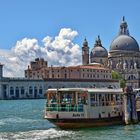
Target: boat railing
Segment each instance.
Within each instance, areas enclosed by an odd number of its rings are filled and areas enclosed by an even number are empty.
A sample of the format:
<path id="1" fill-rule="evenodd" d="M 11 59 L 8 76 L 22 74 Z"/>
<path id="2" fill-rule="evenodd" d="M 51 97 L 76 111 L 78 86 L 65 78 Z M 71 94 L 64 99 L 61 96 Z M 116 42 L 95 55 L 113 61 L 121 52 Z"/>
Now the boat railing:
<path id="1" fill-rule="evenodd" d="M 59 104 L 61 105 L 55 104 L 46 104 L 46 111 L 53 111 L 66 112 L 83 112 L 84 109 L 83 104 L 74 105 L 68 104 Z"/>

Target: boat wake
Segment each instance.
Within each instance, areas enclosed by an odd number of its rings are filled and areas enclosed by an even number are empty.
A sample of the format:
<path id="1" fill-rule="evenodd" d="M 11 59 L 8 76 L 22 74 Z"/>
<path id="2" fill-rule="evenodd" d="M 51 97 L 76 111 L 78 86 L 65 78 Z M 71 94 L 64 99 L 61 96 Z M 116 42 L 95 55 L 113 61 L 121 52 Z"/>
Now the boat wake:
<path id="1" fill-rule="evenodd" d="M 33 140 L 31 139 L 38 140 L 54 139 L 60 139 L 65 137 L 66 138 L 70 139 L 71 137 L 74 133 L 73 131 L 69 131 L 61 130 L 53 128 L 51 128 L 47 130 L 35 130 L 24 132 L 4 132 L 0 133 L 0 139 L 5 140 L 9 140 L 7 139 L 13 140 L 18 139 L 23 140 L 21 139 L 28 140 Z"/>
<path id="2" fill-rule="evenodd" d="M 8 117 L 10 118 L 6 118 L 0 119 L 0 132 L 16 132 L 36 130 L 39 130 L 46 129 L 44 130 L 55 127 L 51 122 L 50 124 L 47 120 L 41 119 L 34 119 L 15 117 Z"/>
<path id="3" fill-rule="evenodd" d="M 0 125 L 2 124 L 6 124 L 9 123 L 7 124 L 13 123 L 17 123 L 15 124 L 19 123 L 22 123 L 26 121 L 26 123 L 30 123 L 36 121 L 32 119 L 25 119 L 18 117 L 11 117 L 9 118 L 0 119 Z"/>

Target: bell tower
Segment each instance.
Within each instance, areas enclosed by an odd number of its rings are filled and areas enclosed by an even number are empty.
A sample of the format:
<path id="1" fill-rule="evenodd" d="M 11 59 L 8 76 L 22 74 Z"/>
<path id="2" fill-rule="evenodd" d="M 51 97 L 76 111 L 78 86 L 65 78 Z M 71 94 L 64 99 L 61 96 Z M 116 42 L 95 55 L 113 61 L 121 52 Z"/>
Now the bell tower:
<path id="1" fill-rule="evenodd" d="M 88 43 L 86 39 L 86 37 L 83 43 L 82 52 L 82 64 L 84 65 L 89 64 L 89 50 Z"/>

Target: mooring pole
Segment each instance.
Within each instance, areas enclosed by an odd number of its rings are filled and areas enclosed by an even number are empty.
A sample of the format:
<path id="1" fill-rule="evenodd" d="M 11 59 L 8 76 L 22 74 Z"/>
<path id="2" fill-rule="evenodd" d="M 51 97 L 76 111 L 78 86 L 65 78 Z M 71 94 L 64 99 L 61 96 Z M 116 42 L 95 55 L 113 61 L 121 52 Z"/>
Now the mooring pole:
<path id="1" fill-rule="evenodd" d="M 133 90 L 131 86 L 127 86 L 126 88 L 125 86 L 123 99 L 124 101 L 123 105 L 124 107 L 124 118 L 125 124 L 129 125 L 128 124 L 136 123 L 138 122 L 137 111 L 136 113 L 136 108 L 135 93 L 134 95 Z"/>
<path id="2" fill-rule="evenodd" d="M 130 124 L 131 122 L 131 109 L 130 105 L 131 107 L 130 102 L 130 98 L 129 91 L 128 87 L 125 87 L 124 92 L 123 100 L 124 100 L 123 104 L 124 108 L 124 118 L 125 124 Z"/>
<path id="3" fill-rule="evenodd" d="M 138 118 L 136 108 L 136 96 L 134 92 L 131 94 L 131 103 L 132 117 L 132 123 L 138 123 Z"/>

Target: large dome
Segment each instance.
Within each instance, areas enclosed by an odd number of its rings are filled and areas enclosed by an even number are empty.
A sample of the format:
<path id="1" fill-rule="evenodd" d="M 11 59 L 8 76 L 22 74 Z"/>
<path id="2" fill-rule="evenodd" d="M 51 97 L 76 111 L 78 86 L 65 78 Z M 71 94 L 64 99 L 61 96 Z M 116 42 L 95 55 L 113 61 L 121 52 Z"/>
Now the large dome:
<path id="1" fill-rule="evenodd" d="M 139 46 L 137 42 L 134 38 L 129 35 L 129 29 L 128 31 L 127 21 L 126 23 L 124 16 L 123 19 L 120 25 L 119 37 L 118 35 L 117 39 L 116 37 L 111 44 L 110 48 L 110 52 L 113 51 L 139 51 Z"/>
<path id="2" fill-rule="evenodd" d="M 139 51 L 139 46 L 137 42 L 133 37 L 126 35 L 120 35 L 116 38 L 115 38 L 111 44 L 110 49 L 110 51 L 114 51 L 118 50 L 125 51 L 123 50 L 128 51 Z"/>

